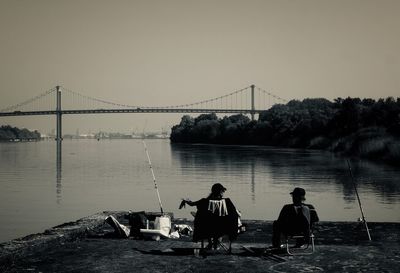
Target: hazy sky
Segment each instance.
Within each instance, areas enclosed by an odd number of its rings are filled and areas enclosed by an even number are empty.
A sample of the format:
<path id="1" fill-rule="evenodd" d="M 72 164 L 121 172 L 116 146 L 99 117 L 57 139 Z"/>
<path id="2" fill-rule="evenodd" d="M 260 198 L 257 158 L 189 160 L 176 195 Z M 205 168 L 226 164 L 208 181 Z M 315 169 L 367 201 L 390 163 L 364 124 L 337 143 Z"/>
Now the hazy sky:
<path id="1" fill-rule="evenodd" d="M 331 99 L 339 97 L 400 97 L 400 0 L 322 0 L 264 1 L 242 0 L 153 1 L 47 0 L 0 0 L 0 109 L 23 101 L 57 85 L 97 98 L 134 105 L 173 105 L 190 103 L 226 94 L 249 85 L 254 84 L 287 100 L 320 97 Z M 105 114 L 94 116 L 84 115 L 63 117 L 64 133 L 74 133 L 77 127 L 81 132 L 98 130 L 119 131 L 138 129 L 158 130 L 162 127 L 179 122 L 181 114 Z M 0 124 L 8 124 L 48 132 L 55 127 L 55 117 L 0 117 Z"/>

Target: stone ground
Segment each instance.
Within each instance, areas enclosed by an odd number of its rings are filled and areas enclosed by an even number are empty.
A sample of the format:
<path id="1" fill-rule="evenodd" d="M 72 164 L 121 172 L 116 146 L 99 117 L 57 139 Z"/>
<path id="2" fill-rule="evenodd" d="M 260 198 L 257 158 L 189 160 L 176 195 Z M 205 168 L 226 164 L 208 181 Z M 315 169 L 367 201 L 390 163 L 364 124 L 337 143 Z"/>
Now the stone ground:
<path id="1" fill-rule="evenodd" d="M 123 217 L 124 212 L 104 212 L 47 230 L 42 234 L 35 234 L 23 238 L 0 244 L 0 272 L 172 272 L 176 273 L 181 272 L 400 272 L 400 223 L 368 223 L 373 241 L 368 241 L 364 227 L 355 222 L 320 222 L 316 228 L 316 250 L 312 255 L 302 256 L 290 256 L 284 253 L 278 254 L 279 260 L 269 255 L 260 255 L 248 252 L 243 247 L 267 248 L 270 244 L 272 223 L 268 221 L 244 221 L 248 226 L 248 231 L 240 235 L 233 245 L 233 252 L 230 256 L 222 250 L 209 251 L 204 255 L 198 255 L 194 249 L 199 247 L 199 244 L 192 243 L 189 237 L 156 241 L 128 239 L 120 239 L 107 235 L 112 230 L 104 222 L 105 215 L 114 214 L 122 223 L 126 223 Z M 184 219 L 175 219 L 173 223 L 192 223 Z"/>

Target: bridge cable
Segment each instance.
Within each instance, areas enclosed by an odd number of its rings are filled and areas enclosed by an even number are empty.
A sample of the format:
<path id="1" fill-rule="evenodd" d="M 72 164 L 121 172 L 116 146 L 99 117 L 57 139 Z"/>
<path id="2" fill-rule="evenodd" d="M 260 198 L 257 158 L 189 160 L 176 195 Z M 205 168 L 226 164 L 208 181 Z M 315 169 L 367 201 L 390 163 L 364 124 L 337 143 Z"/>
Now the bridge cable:
<path id="1" fill-rule="evenodd" d="M 52 88 L 34 97 L 20 103 L 1 109 L 0 112 L 11 112 L 11 110 L 16 109 L 19 107 L 21 107 L 36 101 L 50 94 L 56 90 L 55 88 Z"/>
<path id="2" fill-rule="evenodd" d="M 287 100 L 282 98 L 274 94 L 256 86 L 256 88 L 262 92 L 263 92 L 272 97 L 282 102 L 288 103 L 287 102 L 289 101 Z"/>
<path id="3" fill-rule="evenodd" d="M 89 103 L 92 103 L 92 105 L 93 109 L 96 105 L 95 106 L 94 102 L 110 105 L 121 107 L 134 108 L 140 108 L 140 106 L 136 106 L 132 105 L 122 104 L 104 100 L 92 97 L 85 95 L 83 95 L 77 92 L 64 88 L 63 89 L 63 90 L 68 92 L 81 98 L 81 99 L 85 99 L 89 101 Z"/>

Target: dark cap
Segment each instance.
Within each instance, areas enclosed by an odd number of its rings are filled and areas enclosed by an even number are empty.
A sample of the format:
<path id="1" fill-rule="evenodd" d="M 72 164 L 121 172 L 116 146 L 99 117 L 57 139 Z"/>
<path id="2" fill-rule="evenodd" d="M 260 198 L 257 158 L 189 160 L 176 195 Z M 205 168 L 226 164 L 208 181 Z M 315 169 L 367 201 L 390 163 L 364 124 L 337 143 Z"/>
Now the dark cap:
<path id="1" fill-rule="evenodd" d="M 296 187 L 290 194 L 294 196 L 300 196 L 304 197 L 306 193 L 304 189 L 302 188 Z"/>
<path id="2" fill-rule="evenodd" d="M 219 183 L 216 183 L 212 186 L 211 191 L 213 193 L 218 193 L 222 191 L 226 191 L 226 189 L 223 185 Z"/>

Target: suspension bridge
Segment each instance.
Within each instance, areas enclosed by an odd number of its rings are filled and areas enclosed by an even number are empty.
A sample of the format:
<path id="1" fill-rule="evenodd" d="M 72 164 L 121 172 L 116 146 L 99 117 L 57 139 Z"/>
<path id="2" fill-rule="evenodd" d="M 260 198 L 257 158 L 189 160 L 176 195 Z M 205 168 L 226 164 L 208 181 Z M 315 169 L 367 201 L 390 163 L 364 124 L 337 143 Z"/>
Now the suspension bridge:
<path id="1" fill-rule="evenodd" d="M 255 115 L 270 108 L 274 104 L 287 102 L 286 100 L 268 91 L 253 85 L 246 87 L 229 93 L 225 95 L 193 103 L 168 106 L 148 106 L 123 104 L 104 100 L 86 95 L 75 91 L 70 90 L 61 86 L 57 86 L 38 95 L 22 102 L 2 109 L 0 111 L 0 117 L 21 116 L 48 115 L 56 115 L 56 141 L 62 141 L 62 115 L 71 114 L 91 114 L 114 113 L 223 113 L 250 114 L 253 120 Z"/>

